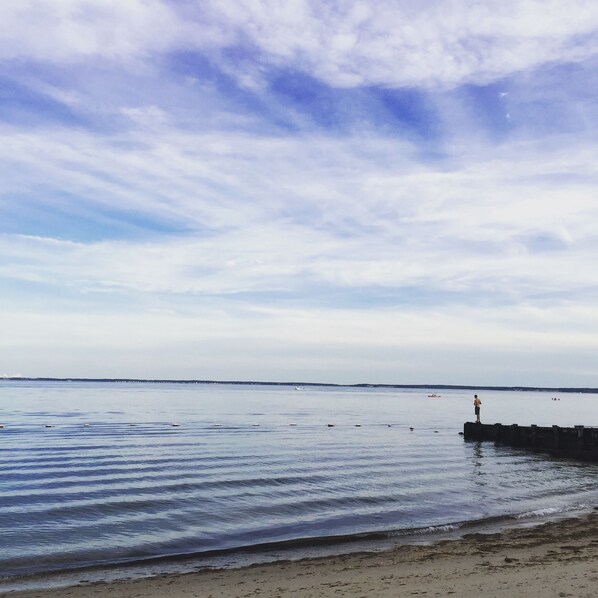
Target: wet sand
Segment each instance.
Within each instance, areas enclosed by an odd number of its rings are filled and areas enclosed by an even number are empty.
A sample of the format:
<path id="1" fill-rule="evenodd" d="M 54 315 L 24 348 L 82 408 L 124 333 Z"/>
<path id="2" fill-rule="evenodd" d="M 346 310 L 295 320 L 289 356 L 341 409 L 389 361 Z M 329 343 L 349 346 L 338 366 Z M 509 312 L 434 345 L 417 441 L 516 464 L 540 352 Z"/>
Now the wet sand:
<path id="1" fill-rule="evenodd" d="M 204 571 L 180 575 L 167 575 L 148 579 L 78 585 L 70 588 L 0 594 L 17 598 L 95 598 L 105 596 L 117 598 L 157 597 L 306 597 L 351 596 L 374 597 L 420 596 L 491 597 L 586 597 L 595 596 L 598 588 L 598 511 L 586 516 L 490 534 L 470 534 L 456 540 L 449 540 L 426 546 L 401 546 L 389 551 L 280 562 L 252 566 L 241 569 Z"/>

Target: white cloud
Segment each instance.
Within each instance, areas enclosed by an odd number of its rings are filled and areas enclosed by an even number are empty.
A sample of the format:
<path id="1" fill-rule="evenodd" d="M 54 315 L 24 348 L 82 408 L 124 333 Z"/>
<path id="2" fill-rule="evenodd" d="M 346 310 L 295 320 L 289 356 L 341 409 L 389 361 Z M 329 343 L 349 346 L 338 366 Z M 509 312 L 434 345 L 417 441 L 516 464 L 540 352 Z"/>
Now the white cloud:
<path id="1" fill-rule="evenodd" d="M 159 128 L 168 123 L 169 116 L 165 111 L 154 105 L 147 106 L 125 107 L 121 109 L 122 114 L 123 114 L 137 125 L 149 129 Z"/>
<path id="2" fill-rule="evenodd" d="M 71 288 L 183 293 L 298 292 L 311 286 L 333 288 L 416 288 L 423 292 L 477 293 L 525 298 L 531 294 L 586 293 L 593 274 L 596 243 L 593 224 L 596 220 L 594 143 L 588 141 L 576 148 L 561 137 L 562 148 L 553 150 L 533 144 L 454 155 L 451 170 L 444 164 L 421 165 L 411 147 L 381 138 L 327 138 L 322 136 L 273 138 L 236 134 L 183 133 L 158 123 L 157 130 L 135 134 L 127 144 L 78 132 L 4 133 L 0 145 L 0 157 L 5 165 L 0 192 L 6 197 L 20 185 L 21 193 L 34 193 L 49 209 L 53 204 L 68 214 L 106 210 L 134 219 L 165 221 L 185 232 L 156 234 L 142 241 L 116 240 L 72 242 L 23 236 L 0 236 L 3 261 L 0 271 L 5 277 L 51 283 L 54 279 Z M 570 176 L 564 181 L 554 182 L 552 175 L 567 171 Z"/>
<path id="3" fill-rule="evenodd" d="M 324 7 L 316 1 L 293 2 L 288 10 L 274 8 L 274 2 L 241 0 L 232 3 L 212 3 L 213 10 L 226 23 L 235 27 L 263 51 L 264 59 L 285 68 L 293 67 L 311 74 L 333 86 L 348 87 L 365 85 L 402 86 L 451 86 L 469 82 L 487 83 L 519 71 L 556 61 L 577 61 L 597 54 L 598 6 L 582 1 L 571 3 L 538 1 L 475 2 L 464 0 L 419 3 L 407 2 L 335 2 Z"/>
<path id="4" fill-rule="evenodd" d="M 595 353 L 598 323 L 595 301 L 597 149 L 589 109 L 575 114 L 576 96 L 559 92 L 548 78 L 551 106 L 572 101 L 576 134 L 551 137 L 520 124 L 548 96 L 541 86 L 522 99 L 526 79 L 495 96 L 516 124 L 497 144 L 492 126 L 481 127 L 460 92 L 425 94 L 439 129 L 433 156 L 426 154 L 429 142 L 408 141 L 401 131 L 387 137 L 351 122 L 350 133 L 332 135 L 325 132 L 275 133 L 237 98 L 222 97 L 220 86 L 184 75 L 187 87 L 177 87 L 176 77 L 159 73 L 160 57 L 171 50 L 196 49 L 258 91 L 272 68 L 297 69 L 340 88 L 365 85 L 442 87 L 492 81 L 521 70 L 595 56 L 598 7 L 588 2 L 392 2 L 194 2 L 58 0 L 52 3 L 25 0 L 0 4 L 0 58 L 19 66 L 33 60 L 84 65 L 67 71 L 91 79 L 99 58 L 105 74 L 89 86 L 77 79 L 61 88 L 60 77 L 38 75 L 35 69 L 14 75 L 23 86 L 77 110 L 111 120 L 106 129 L 5 125 L 0 129 L 0 204 L 5 229 L 27 233 L 0 235 L 1 322 L 0 349 L 3 370 L 34 374 L 278 378 L 386 382 L 427 380 L 433 363 L 444 382 L 517 383 L 508 373 L 530 363 L 541 384 L 558 369 L 590 379 L 592 374 L 583 355 Z M 168 103 L 186 89 L 194 90 L 175 108 Z M 469 365 L 475 361 L 485 378 L 472 380 Z M 141 83 L 142 90 L 132 99 L 128 90 Z M 285 122 L 304 117 L 285 111 Z M 273 101 L 267 110 L 287 110 Z"/>
<path id="5" fill-rule="evenodd" d="M 597 55 L 598 4 L 581 0 L 488 1 L 456 0 L 419 3 L 386 1 L 375 2 L 343 1 L 322 4 L 316 0 L 298 0 L 283 3 L 266 0 L 205 1 L 179 5 L 158 0 L 103 0 L 61 0 L 50 3 L 39 0 L 21 0 L 0 5 L 0 57 L 70 62 L 94 56 L 115 60 L 149 59 L 157 53 L 175 50 L 198 49 L 209 53 L 226 70 L 232 70 L 245 86 L 259 85 L 263 69 L 269 66 L 297 69 L 336 87 L 352 87 L 364 85 L 442 87 L 471 82 L 488 83 L 517 72 L 556 62 L 581 61 Z M 246 59 L 234 64 L 219 51 L 232 47 L 243 47 Z"/>
<path id="6" fill-rule="evenodd" d="M 44 61 L 72 62 L 89 57 L 99 56 L 109 59 L 125 60 L 145 57 L 152 53 L 165 50 L 177 43 L 185 43 L 185 32 L 190 28 L 161 0 L 128 0 L 124 2 L 117 0 L 57 0 L 49 3 L 44 0 L 20 0 L 16 2 L 1 2 L 0 7 L 0 59 L 25 58 Z"/>
<path id="7" fill-rule="evenodd" d="M 595 353 L 598 321 L 595 309 L 559 309 L 557 313 L 549 309 L 487 309 L 422 311 L 418 309 L 358 310 L 326 309 L 272 309 L 231 306 L 222 301 L 197 301 L 194 311 L 185 315 L 162 314 L 138 307 L 108 314 L 103 310 L 31 312 L 22 306 L 0 313 L 0 360 L 29 375 L 161 377 L 292 380 L 343 382 L 421 383 L 441 380 L 447 383 L 509 384 L 566 383 L 596 383 L 595 373 L 587 369 L 588 355 Z"/>

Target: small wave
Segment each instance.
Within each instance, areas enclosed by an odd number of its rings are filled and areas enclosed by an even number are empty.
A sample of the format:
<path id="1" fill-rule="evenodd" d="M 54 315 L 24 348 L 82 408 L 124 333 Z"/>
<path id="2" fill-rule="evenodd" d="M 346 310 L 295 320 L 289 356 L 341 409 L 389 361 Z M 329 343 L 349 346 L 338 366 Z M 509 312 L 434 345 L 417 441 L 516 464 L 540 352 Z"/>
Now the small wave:
<path id="1" fill-rule="evenodd" d="M 446 524 L 413 529 L 399 530 L 389 533 L 389 537 L 419 536 L 431 534 L 446 533 L 461 529 L 463 524 L 457 523 Z"/>
<path id="2" fill-rule="evenodd" d="M 525 512 L 515 515 L 515 519 L 519 520 L 524 519 L 542 518 L 579 511 L 583 511 L 592 508 L 591 504 L 583 504 L 571 505 L 566 505 L 555 507 L 548 507 Z"/>

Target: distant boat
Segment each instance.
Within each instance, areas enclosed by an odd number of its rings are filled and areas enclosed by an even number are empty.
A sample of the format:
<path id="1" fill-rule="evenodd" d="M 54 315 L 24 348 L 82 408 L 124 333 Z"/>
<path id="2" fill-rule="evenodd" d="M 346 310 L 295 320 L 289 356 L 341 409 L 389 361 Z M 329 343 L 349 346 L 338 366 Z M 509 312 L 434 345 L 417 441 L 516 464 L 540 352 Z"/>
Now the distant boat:
<path id="1" fill-rule="evenodd" d="M 303 387 L 296 386 L 295 385 L 294 390 L 299 391 L 305 390 L 305 388 Z"/>
<path id="2" fill-rule="evenodd" d="M 435 394 L 436 393 L 429 395 L 428 394 L 428 398 L 441 398 L 441 395 Z"/>

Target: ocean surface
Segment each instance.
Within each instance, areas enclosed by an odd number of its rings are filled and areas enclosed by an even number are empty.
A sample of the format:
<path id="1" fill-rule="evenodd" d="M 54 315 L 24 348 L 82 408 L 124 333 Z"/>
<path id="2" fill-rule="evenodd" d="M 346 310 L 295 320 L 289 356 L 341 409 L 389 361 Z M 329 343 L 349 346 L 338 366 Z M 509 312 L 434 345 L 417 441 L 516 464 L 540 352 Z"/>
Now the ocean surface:
<path id="1" fill-rule="evenodd" d="M 577 463 L 486 443 L 465 442 L 460 434 L 465 420 L 473 421 L 473 391 L 457 390 L 154 383 L 37 382 L 0 380 L 0 497 L 0 591 L 38 582 L 40 574 L 59 572 L 76 580 L 151 574 L 213 566 L 229 566 L 309 554 L 383 548 L 397 542 L 437 538 L 491 524 L 542 521 L 546 518 L 589 509 L 598 504 L 598 464 Z M 598 426 L 598 395 L 565 393 L 543 392 L 479 391 L 484 423 Z"/>

